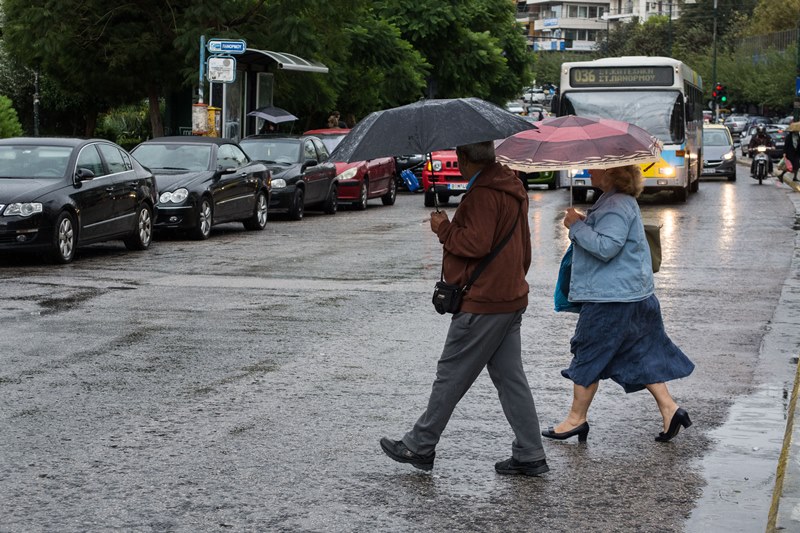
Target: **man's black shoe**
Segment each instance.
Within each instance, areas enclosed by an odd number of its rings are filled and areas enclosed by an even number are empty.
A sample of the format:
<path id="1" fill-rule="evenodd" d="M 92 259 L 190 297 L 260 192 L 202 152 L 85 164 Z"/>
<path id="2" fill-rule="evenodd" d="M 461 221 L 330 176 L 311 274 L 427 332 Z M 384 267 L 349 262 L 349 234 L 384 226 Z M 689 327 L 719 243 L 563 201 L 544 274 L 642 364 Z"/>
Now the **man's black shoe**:
<path id="1" fill-rule="evenodd" d="M 507 460 L 495 463 L 495 469 L 498 474 L 509 475 L 515 475 L 538 476 L 549 471 L 549 467 L 548 467 L 545 459 L 537 461 L 521 462 L 512 457 Z"/>
<path id="2" fill-rule="evenodd" d="M 432 470 L 435 456 L 435 452 L 425 455 L 420 455 L 415 453 L 408 449 L 402 441 L 395 441 L 384 437 L 380 440 L 380 444 L 383 450 L 389 457 L 398 462 L 403 463 L 409 463 L 416 468 L 427 471 Z"/>

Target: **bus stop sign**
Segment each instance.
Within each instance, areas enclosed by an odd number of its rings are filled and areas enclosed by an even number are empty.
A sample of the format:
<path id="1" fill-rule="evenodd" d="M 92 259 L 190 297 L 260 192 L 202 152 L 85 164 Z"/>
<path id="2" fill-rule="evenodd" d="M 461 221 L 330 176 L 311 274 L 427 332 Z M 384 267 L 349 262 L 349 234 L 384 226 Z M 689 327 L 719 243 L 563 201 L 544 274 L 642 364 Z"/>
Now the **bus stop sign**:
<path id="1" fill-rule="evenodd" d="M 244 40 L 226 40 L 212 39 L 208 41 L 207 46 L 208 51 L 212 54 L 243 54 L 246 50 L 246 44 Z"/>

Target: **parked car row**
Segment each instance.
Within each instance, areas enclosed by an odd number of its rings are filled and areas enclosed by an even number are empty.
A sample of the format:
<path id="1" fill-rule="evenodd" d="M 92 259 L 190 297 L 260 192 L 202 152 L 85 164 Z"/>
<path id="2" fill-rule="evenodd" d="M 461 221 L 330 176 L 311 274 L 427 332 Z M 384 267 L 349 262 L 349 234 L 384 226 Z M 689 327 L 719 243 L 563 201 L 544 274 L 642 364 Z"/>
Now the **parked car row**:
<path id="1" fill-rule="evenodd" d="M 114 143 L 100 139 L 42 138 L 16 138 L 0 140 L 0 252 L 45 252 L 56 264 L 72 262 L 79 246 L 121 238 L 129 249 L 144 250 L 150 246 L 154 231 L 185 231 L 197 239 L 208 239 L 215 224 L 239 221 L 249 230 L 264 230 L 270 212 L 285 212 L 292 220 L 301 220 L 306 210 L 317 208 L 334 215 L 341 199 L 365 210 L 370 198 L 380 198 L 384 205 L 394 205 L 397 191 L 395 158 L 340 164 L 329 161 L 329 150 L 322 138 L 332 142 L 331 149 L 349 130 L 318 131 L 319 136 L 253 135 L 237 143 L 229 139 L 193 136 L 162 137 L 143 142 L 129 152 Z"/>

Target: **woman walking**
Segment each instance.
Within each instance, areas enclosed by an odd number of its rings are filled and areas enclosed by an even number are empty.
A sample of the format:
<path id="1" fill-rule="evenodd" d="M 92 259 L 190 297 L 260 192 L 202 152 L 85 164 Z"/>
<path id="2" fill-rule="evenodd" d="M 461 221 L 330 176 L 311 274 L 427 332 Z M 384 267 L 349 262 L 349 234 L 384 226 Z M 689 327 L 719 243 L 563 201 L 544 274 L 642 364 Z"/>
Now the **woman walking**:
<path id="1" fill-rule="evenodd" d="M 592 186 L 600 189 L 603 193 L 585 215 L 569 207 L 564 219 L 573 247 L 572 277 L 570 283 L 569 300 L 580 304 L 580 315 L 571 341 L 572 363 L 560 373 L 573 382 L 573 401 L 568 415 L 561 423 L 542 432 L 545 437 L 562 440 L 575 436 L 581 441 L 585 441 L 589 432 L 588 411 L 601 379 L 611 379 L 621 385 L 627 393 L 647 389 L 655 399 L 663 421 L 663 430 L 654 440 L 665 443 L 675 437 L 681 428 L 688 428 L 692 423 L 686 410 L 679 407 L 670 394 L 665 382 L 688 376 L 694 369 L 693 363 L 668 337 L 664 329 L 659 302 L 655 295 L 651 261 L 640 212 L 636 199 L 643 190 L 643 179 L 638 165 L 630 165 L 604 170 L 590 170 Z"/>

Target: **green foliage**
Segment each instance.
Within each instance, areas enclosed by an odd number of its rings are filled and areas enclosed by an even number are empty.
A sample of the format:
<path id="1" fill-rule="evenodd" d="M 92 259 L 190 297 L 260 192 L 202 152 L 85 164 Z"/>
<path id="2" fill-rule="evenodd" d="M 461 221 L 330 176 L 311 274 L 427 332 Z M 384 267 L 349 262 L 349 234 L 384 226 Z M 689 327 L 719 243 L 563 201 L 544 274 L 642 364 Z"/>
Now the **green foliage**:
<path id="1" fill-rule="evenodd" d="M 113 141 L 126 149 L 130 149 L 151 136 L 148 118 L 148 103 L 144 101 L 138 104 L 119 107 L 101 116 L 98 122 L 96 136 Z"/>
<path id="2" fill-rule="evenodd" d="M 584 61 L 590 59 L 586 54 L 577 52 L 549 52 L 536 52 L 535 59 L 534 76 L 537 84 L 541 85 L 549 83 L 557 86 L 560 84 L 561 64 L 565 62 Z"/>
<path id="3" fill-rule="evenodd" d="M 16 112 L 10 99 L 4 96 L 0 95 L 0 138 L 5 138 L 19 136 L 23 135 L 23 131 Z"/>
<path id="4" fill-rule="evenodd" d="M 432 66 L 428 81 L 427 95 L 440 98 L 474 96 L 501 103 L 517 96 L 521 87 L 531 81 L 531 60 L 524 39 L 515 22 L 514 4 L 505 0 L 455 0 L 448 2 L 429 0 L 376 0 L 375 5 L 378 13 L 400 29 L 402 36 L 412 44 Z"/>

